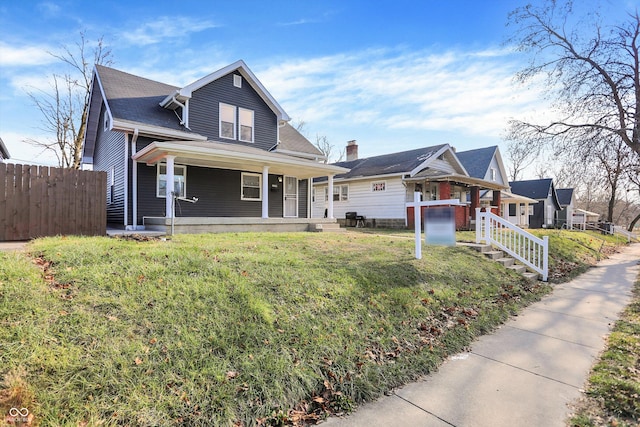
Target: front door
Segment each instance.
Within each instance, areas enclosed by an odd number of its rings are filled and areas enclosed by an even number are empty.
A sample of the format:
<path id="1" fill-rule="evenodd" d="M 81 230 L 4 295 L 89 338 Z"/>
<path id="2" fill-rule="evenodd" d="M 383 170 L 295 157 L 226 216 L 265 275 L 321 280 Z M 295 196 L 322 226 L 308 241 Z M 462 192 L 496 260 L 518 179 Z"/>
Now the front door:
<path id="1" fill-rule="evenodd" d="M 284 217 L 298 217 L 298 181 L 296 177 L 285 176 L 284 201 Z"/>

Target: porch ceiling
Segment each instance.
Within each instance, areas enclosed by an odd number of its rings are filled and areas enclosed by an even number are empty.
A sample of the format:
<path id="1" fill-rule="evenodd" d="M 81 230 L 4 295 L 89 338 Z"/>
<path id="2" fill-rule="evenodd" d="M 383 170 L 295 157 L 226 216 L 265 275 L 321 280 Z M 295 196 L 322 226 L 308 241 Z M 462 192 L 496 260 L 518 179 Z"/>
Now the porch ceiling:
<path id="1" fill-rule="evenodd" d="M 242 145 L 209 141 L 157 141 L 150 144 L 132 156 L 133 160 L 151 165 L 161 162 L 168 156 L 175 156 L 175 163 L 186 165 L 225 169 L 248 171 L 261 173 L 264 166 L 268 166 L 270 174 L 295 176 L 301 179 L 346 173 L 349 169 L 267 151 Z"/>

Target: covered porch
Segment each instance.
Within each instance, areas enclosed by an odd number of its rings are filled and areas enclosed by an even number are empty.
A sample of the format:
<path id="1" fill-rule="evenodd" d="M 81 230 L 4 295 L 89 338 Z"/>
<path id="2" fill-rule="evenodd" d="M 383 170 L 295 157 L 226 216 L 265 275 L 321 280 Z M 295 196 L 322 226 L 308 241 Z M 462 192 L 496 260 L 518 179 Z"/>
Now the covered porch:
<path id="1" fill-rule="evenodd" d="M 207 141 L 155 141 L 133 154 L 132 185 L 134 227 L 143 229 L 180 233 L 225 232 L 246 231 L 304 231 L 315 228 L 318 223 L 335 223 L 332 202 L 329 207 L 327 219 L 310 218 L 311 182 L 314 177 L 327 175 L 332 186 L 334 175 L 348 171 L 344 168 L 325 164 L 298 157 L 270 152 L 245 145 Z M 158 187 L 150 188 L 148 177 L 150 172 L 146 170 L 146 185 L 137 179 L 139 168 L 158 165 Z M 176 176 L 176 171 L 181 172 L 183 176 Z"/>
<path id="2" fill-rule="evenodd" d="M 407 190 L 407 203 L 411 203 L 414 192 L 420 192 L 423 200 L 442 201 L 442 206 L 454 206 L 456 227 L 457 230 L 469 230 L 475 222 L 476 208 L 482 207 L 480 195 L 482 190 L 494 190 L 495 197 L 488 206 L 491 211 L 499 215 L 501 207 L 501 191 L 507 187 L 499 183 L 487 181 L 467 176 L 455 174 L 434 174 L 430 177 L 422 173 L 415 177 L 404 179 Z M 406 221 L 408 229 L 414 229 L 414 207 L 406 206 Z"/>

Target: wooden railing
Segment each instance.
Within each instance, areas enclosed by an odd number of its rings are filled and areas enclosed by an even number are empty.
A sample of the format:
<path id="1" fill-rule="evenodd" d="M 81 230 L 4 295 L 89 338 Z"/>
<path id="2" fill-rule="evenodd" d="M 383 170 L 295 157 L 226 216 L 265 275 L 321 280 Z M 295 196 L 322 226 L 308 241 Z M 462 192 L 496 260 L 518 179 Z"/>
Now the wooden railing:
<path id="1" fill-rule="evenodd" d="M 479 207 L 476 211 L 476 243 L 484 242 L 498 248 L 528 267 L 541 275 L 543 281 L 548 281 L 548 254 L 549 250 L 548 235 L 541 238 L 537 237 L 504 219 L 496 215 L 489 212 L 482 212 Z"/>

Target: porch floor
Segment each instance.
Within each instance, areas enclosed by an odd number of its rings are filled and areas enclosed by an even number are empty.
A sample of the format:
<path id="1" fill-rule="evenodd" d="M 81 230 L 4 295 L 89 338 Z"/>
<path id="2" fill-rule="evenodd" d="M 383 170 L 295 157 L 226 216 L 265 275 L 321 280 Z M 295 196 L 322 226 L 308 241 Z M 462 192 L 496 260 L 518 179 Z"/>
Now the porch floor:
<path id="1" fill-rule="evenodd" d="M 194 234 L 201 233 L 232 232 L 292 232 L 315 231 L 317 224 L 337 224 L 337 219 L 321 218 L 261 218 L 249 217 L 245 218 L 231 217 L 176 217 L 173 221 L 174 234 L 190 233 Z M 144 217 L 144 229 L 149 232 L 160 232 L 171 235 L 172 220 L 164 217 Z"/>

